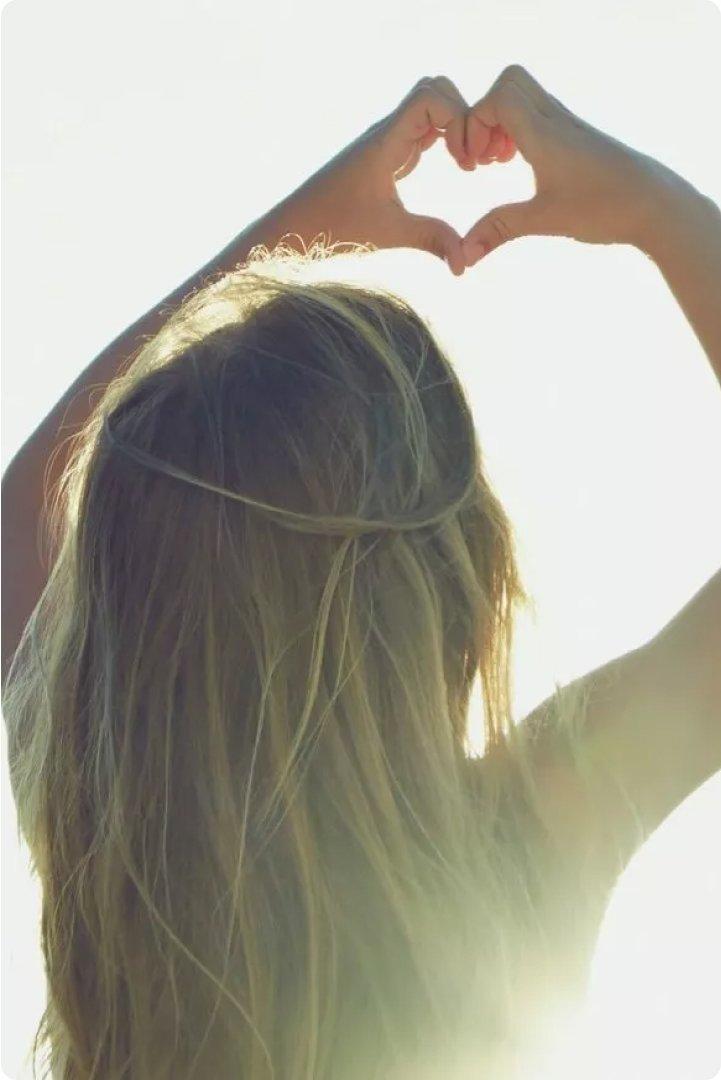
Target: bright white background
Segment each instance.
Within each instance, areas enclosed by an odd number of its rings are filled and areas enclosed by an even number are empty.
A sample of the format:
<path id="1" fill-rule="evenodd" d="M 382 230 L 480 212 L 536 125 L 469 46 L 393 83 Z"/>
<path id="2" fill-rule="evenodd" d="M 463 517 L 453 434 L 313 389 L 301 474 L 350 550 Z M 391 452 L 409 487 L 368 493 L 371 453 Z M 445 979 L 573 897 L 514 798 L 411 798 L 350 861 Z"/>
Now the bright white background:
<path id="1" fill-rule="evenodd" d="M 3 467 L 74 378 L 106 344 L 371 123 L 389 111 L 421 75 L 448 74 L 471 101 L 479 97 L 506 64 L 518 61 L 583 118 L 674 167 L 707 193 L 721 200 L 718 107 L 721 100 L 721 16 L 710 0 L 577 3 L 405 0 L 356 4 L 279 0 L 261 6 L 210 0 L 110 4 L 14 0 L 2 12 L 4 186 Z M 567 240 L 534 238 L 508 244 L 458 281 L 430 256 L 403 251 L 374 256 L 373 279 L 408 297 L 429 319 L 455 361 L 471 398 L 490 473 L 514 520 L 525 579 L 536 601 L 537 618 L 519 626 L 515 703 L 521 715 L 549 693 L 554 679 L 565 681 L 648 639 L 691 597 L 721 562 L 721 395 L 702 352 L 654 267 L 633 249 L 583 246 Z M 721 875 L 719 853 L 721 773 L 662 826 L 620 881 L 599 944 L 591 1016 L 605 1079 L 706 1080 L 721 1070 Z M 15 836 L 14 812 L 2 756 L 2 1063 L 8 1076 L 18 1077 L 42 1006 L 43 982 L 38 940 L 39 900 Z M 526 197 L 533 189 L 529 170 L 521 160 L 463 175 L 437 145 L 400 189 L 412 210 L 446 216 L 462 233 L 496 202 Z"/>

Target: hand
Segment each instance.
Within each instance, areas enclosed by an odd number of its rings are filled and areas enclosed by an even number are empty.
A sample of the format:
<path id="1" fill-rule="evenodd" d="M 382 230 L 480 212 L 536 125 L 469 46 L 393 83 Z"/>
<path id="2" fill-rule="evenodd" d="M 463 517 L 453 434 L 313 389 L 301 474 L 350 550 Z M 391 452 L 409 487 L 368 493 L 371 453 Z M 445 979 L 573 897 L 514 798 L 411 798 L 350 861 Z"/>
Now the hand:
<path id="1" fill-rule="evenodd" d="M 380 248 L 409 247 L 424 250 L 445 260 L 455 275 L 462 275 L 466 267 L 461 238 L 455 229 L 441 219 L 411 213 L 404 207 L 395 184 L 414 169 L 423 153 L 444 133 L 450 151 L 462 167 L 476 168 L 464 160 L 462 140 L 468 105 L 452 82 L 444 77 L 421 79 L 392 113 L 371 127 L 314 175 L 288 200 L 297 220 L 302 221 L 305 234 L 320 232 L 330 235 L 330 241 L 368 243 Z"/>
<path id="2" fill-rule="evenodd" d="M 496 207 L 469 230 L 463 241 L 467 265 L 472 265 L 483 255 L 511 239 L 527 235 L 565 236 L 589 243 L 628 243 L 642 247 L 657 225 L 665 200 L 683 181 L 669 169 L 598 130 L 574 115 L 520 66 L 507 67 L 487 94 L 471 108 L 464 122 L 458 117 L 452 124 L 459 130 L 449 132 L 449 149 L 458 145 L 459 133 L 466 157 L 476 164 L 510 160 L 518 149 L 533 169 L 537 194 L 529 201 Z"/>

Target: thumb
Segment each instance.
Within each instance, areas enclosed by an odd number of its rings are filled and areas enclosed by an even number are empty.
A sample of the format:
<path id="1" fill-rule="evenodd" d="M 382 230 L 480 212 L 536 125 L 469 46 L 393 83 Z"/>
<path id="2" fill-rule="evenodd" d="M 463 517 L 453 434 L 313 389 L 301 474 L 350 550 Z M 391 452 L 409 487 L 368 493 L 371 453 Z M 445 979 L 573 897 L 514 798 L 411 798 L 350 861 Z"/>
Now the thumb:
<path id="1" fill-rule="evenodd" d="M 445 261 L 455 276 L 462 276 L 467 266 L 461 238 L 454 228 L 441 219 L 412 214 L 408 214 L 410 246 L 429 252 Z"/>
<path id="2" fill-rule="evenodd" d="M 496 207 L 473 225 L 464 238 L 462 242 L 466 266 L 472 266 L 484 255 L 513 239 L 533 234 L 539 231 L 538 216 L 538 202 L 534 199 L 524 202 L 507 204 Z"/>

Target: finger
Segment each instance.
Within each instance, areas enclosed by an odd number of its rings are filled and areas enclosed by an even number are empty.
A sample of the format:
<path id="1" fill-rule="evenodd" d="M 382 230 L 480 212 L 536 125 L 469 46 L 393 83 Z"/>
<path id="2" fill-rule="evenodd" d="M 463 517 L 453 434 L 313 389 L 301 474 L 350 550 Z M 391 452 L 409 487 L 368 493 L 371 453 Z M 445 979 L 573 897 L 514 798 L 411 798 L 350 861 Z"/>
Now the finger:
<path id="1" fill-rule="evenodd" d="M 465 133 L 466 121 L 466 116 L 457 116 L 446 128 L 444 134 L 445 143 L 449 153 L 460 167 L 467 170 L 475 168 L 475 162 L 471 158 L 466 149 L 466 137 Z"/>
<path id="2" fill-rule="evenodd" d="M 421 150 L 419 144 L 412 152 L 407 162 L 399 169 L 394 172 L 394 178 L 397 182 L 410 174 L 416 166 L 421 156 Z"/>
<path id="3" fill-rule="evenodd" d="M 408 213 L 410 245 L 418 249 L 426 251 L 444 260 L 456 277 L 462 275 L 467 266 L 461 237 L 449 224 L 440 219 Z"/>
<path id="4" fill-rule="evenodd" d="M 420 141 L 419 146 L 422 153 L 429 148 L 437 141 L 440 136 L 440 132 L 431 128 L 427 133 Z"/>
<path id="5" fill-rule="evenodd" d="M 535 124 L 539 116 L 548 115 L 558 108 L 551 97 L 526 70 L 518 65 L 512 65 L 504 70 L 494 83 L 489 92 L 471 107 L 470 114 L 488 128 L 502 127 L 526 157 L 529 144 L 532 140 Z"/>
<path id="6" fill-rule="evenodd" d="M 466 266 L 472 266 L 484 255 L 513 239 L 528 235 L 534 235 L 540 231 L 539 206 L 535 199 L 525 202 L 502 205 L 495 208 L 479 220 L 468 232 L 462 242 Z"/>
<path id="7" fill-rule="evenodd" d="M 435 79 L 435 89 L 440 93 L 445 95 L 454 110 L 454 115 L 450 122 L 443 131 L 447 148 L 461 168 L 470 171 L 475 169 L 476 163 L 468 149 L 467 120 L 469 113 L 469 104 L 452 81 L 444 76 L 440 76 Z"/>
<path id="8" fill-rule="evenodd" d="M 434 144 L 440 136 L 441 133 L 431 128 L 417 143 L 408 160 L 401 168 L 394 173 L 395 180 L 398 181 L 410 174 L 416 166 L 422 154 Z"/>
<path id="9" fill-rule="evenodd" d="M 505 150 L 505 136 L 503 130 L 499 125 L 491 129 L 488 144 L 484 153 L 479 159 L 479 164 L 488 164 L 495 160 L 498 160 L 499 155 Z"/>
<path id="10" fill-rule="evenodd" d="M 405 165 L 418 143 L 430 129 L 446 132 L 450 128 L 449 136 L 460 150 L 458 127 L 463 134 L 468 104 L 453 83 L 445 77 L 441 76 L 434 79 L 422 79 L 400 105 L 391 119 L 387 141 L 388 153 L 392 160 L 394 172 Z"/>
<path id="11" fill-rule="evenodd" d="M 488 146 L 491 138 L 492 129 L 483 123 L 479 117 L 470 112 L 467 117 L 466 122 L 466 148 L 468 155 L 475 164 L 480 161 Z"/>
<path id="12" fill-rule="evenodd" d="M 504 132 L 504 148 L 497 156 L 497 161 L 504 163 L 509 161 L 516 155 L 517 148 L 514 142 L 510 137 L 507 132 Z"/>

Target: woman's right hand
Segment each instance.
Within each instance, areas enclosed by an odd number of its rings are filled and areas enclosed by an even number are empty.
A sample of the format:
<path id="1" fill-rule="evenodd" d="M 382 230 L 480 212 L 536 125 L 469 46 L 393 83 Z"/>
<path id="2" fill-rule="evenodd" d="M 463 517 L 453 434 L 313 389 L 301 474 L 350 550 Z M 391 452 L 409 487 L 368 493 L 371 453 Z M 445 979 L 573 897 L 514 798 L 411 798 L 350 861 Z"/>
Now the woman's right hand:
<path id="1" fill-rule="evenodd" d="M 495 207 L 471 228 L 462 242 L 468 267 L 482 256 L 509 240 L 526 235 L 566 236 L 589 243 L 627 243 L 644 249 L 690 185 L 663 164 L 623 144 L 581 120 L 541 86 L 524 68 L 514 65 L 505 69 L 487 94 L 471 108 L 464 121 L 457 119 L 446 133 L 447 146 L 461 167 L 470 168 L 495 160 L 508 162 L 517 148 L 533 169 L 537 192 L 530 201 Z M 463 137 L 451 128 L 465 122 Z"/>

